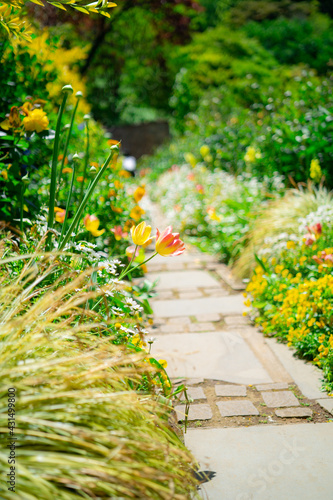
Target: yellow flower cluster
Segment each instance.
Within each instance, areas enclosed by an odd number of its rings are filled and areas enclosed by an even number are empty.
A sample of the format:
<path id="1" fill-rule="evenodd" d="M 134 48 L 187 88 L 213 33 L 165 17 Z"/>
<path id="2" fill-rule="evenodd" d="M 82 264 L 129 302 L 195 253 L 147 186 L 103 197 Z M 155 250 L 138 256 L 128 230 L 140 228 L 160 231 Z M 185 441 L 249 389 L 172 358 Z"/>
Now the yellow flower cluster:
<path id="1" fill-rule="evenodd" d="M 321 179 L 323 174 L 322 173 L 322 172 L 318 159 L 313 159 L 311 160 L 310 169 L 310 178 L 315 182 L 319 182 Z"/>

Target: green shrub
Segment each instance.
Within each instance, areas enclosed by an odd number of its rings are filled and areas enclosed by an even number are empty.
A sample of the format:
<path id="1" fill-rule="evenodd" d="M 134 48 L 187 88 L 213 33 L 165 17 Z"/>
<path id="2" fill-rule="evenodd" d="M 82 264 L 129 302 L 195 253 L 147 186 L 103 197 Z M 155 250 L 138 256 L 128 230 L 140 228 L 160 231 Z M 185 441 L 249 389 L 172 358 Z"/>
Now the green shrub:
<path id="1" fill-rule="evenodd" d="M 281 18 L 273 20 L 267 20 L 260 23 L 250 22 L 243 27 L 248 36 L 257 38 L 264 47 L 271 52 L 274 57 L 282 64 L 286 64 L 291 65 L 300 63 L 304 63 L 313 68 L 320 74 L 324 74 L 329 72 L 331 63 L 333 56 L 333 25 L 332 20 L 323 15 L 317 16 L 306 19 L 291 19 Z"/>

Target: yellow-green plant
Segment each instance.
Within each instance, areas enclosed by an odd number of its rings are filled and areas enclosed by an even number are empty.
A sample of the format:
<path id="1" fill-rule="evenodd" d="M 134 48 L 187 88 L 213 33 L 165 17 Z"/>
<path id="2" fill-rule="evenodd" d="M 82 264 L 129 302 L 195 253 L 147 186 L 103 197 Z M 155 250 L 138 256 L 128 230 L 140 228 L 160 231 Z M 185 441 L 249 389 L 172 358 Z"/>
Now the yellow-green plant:
<path id="1" fill-rule="evenodd" d="M 333 201 L 332 193 L 325 188 L 321 187 L 313 189 L 310 184 L 307 189 L 293 189 L 286 191 L 284 197 L 274 200 L 259 213 L 253 224 L 252 229 L 247 236 L 247 243 L 240 257 L 233 268 L 235 272 L 240 278 L 248 277 L 256 265 L 255 255 L 259 249 L 263 247 L 266 238 L 275 236 L 281 233 L 298 233 L 299 219 L 303 218 L 311 212 L 315 212 L 321 205 L 331 205 Z"/>
<path id="2" fill-rule="evenodd" d="M 188 499 L 192 497 L 196 485 L 191 470 L 193 458 L 167 424 L 168 408 L 149 394 L 138 394 L 135 390 L 143 372 L 148 373 L 152 368 L 144 362 L 142 354 L 111 343 L 109 338 L 98 336 L 100 326 L 95 320 L 93 311 L 86 312 L 83 306 L 95 293 L 85 289 L 85 272 L 60 287 L 56 284 L 42 287 L 45 279 L 57 269 L 54 255 L 51 263 L 42 270 L 30 260 L 15 281 L 0 288 L 0 430 L 2 441 L 15 439 L 15 494 L 22 500 L 97 498 Z M 9 449 L 4 446 L 0 452 L 0 497 L 6 499 L 13 499 L 13 492 L 7 489 L 8 459 Z M 8 426 L 8 413 L 14 414 L 15 424 L 12 437 Z"/>

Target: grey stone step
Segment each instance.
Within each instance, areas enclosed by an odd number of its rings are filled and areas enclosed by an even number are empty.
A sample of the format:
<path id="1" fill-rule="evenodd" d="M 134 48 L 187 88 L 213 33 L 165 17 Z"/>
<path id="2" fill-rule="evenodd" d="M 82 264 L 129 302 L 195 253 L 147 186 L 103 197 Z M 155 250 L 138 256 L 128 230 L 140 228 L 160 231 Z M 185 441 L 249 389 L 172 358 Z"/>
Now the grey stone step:
<path id="1" fill-rule="evenodd" d="M 219 332 L 154 335 L 156 339 L 151 354 L 158 359 L 165 359 L 168 363 L 167 371 L 171 378 L 182 377 L 190 378 L 201 377 L 205 379 L 214 379 L 239 384 L 249 384 L 272 383 L 272 379 L 244 340 L 239 334 L 228 331 Z"/>
<path id="2" fill-rule="evenodd" d="M 155 290 L 161 290 L 178 289 L 184 292 L 202 287 L 206 288 L 210 287 L 214 288 L 219 286 L 219 282 L 207 272 L 202 270 L 186 270 L 182 271 L 175 271 L 155 273 L 147 273 L 146 278 L 152 281 L 159 280 Z"/>
<path id="3" fill-rule="evenodd" d="M 202 498 L 213 500 L 331 500 L 333 496 L 333 424 L 328 423 L 310 424 L 303 424 L 217 429 L 188 429 L 185 435 L 185 443 L 192 451 L 199 462 L 202 470 L 211 470 L 216 472 L 216 477 L 202 487 Z"/>
<path id="4" fill-rule="evenodd" d="M 230 315 L 241 314 L 245 310 L 244 301 L 244 297 L 240 294 L 234 295 L 220 297 L 204 297 L 204 298 L 181 300 L 179 299 L 159 301 L 154 302 L 154 315 L 157 317 L 174 317 L 178 316 L 217 313 L 220 313 L 224 315 Z"/>

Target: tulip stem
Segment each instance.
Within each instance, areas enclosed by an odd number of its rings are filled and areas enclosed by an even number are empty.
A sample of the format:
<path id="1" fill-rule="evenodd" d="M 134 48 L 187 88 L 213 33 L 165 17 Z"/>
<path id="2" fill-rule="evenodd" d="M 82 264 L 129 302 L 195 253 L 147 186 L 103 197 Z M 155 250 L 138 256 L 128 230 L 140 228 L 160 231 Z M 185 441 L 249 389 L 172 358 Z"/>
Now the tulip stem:
<path id="1" fill-rule="evenodd" d="M 82 201 L 83 197 L 85 180 L 87 168 L 89 161 L 89 128 L 88 121 L 86 121 L 86 144 L 85 159 L 83 175 L 83 179 L 81 185 L 81 190 L 80 192 L 79 205 Z"/>
<path id="2" fill-rule="evenodd" d="M 72 179 L 71 180 L 70 190 L 69 190 L 67 199 L 65 216 L 62 227 L 62 229 L 59 242 L 61 242 L 62 239 L 65 232 L 65 229 L 69 211 L 71 197 L 72 197 L 73 188 L 75 175 L 76 160 L 74 160 L 73 163 Z"/>
<path id="3" fill-rule="evenodd" d="M 21 182 L 20 199 L 20 230 L 22 234 L 23 232 L 23 214 L 24 196 L 25 186 L 23 182 Z"/>
<path id="4" fill-rule="evenodd" d="M 66 159 L 69 143 L 72 132 L 74 121 L 80 98 L 78 96 L 76 104 L 73 111 L 70 124 L 67 135 L 64 149 L 63 153 L 63 157 L 61 163 L 58 180 L 58 192 L 60 188 L 60 184 L 62 176 L 62 171 L 64 167 Z"/>
<path id="5" fill-rule="evenodd" d="M 145 264 L 152 259 L 159 253 L 157 252 L 156 251 L 153 255 L 133 268 L 128 270 L 129 271 L 125 272 L 127 269 L 124 271 L 118 279 L 121 279 L 125 277 L 128 273 L 133 271 L 140 267 L 141 266 Z M 129 267 L 128 265 L 127 268 Z M 133 258 L 132 259 L 133 261 Z"/>
<path id="6" fill-rule="evenodd" d="M 54 143 L 53 152 L 51 171 L 50 196 L 49 203 L 48 230 L 53 229 L 56 188 L 57 172 L 58 154 L 60 134 L 61 122 L 67 99 L 69 93 L 65 92 L 58 114 L 56 128 Z M 52 231 L 49 231 L 46 245 L 48 252 L 51 247 Z"/>
<path id="7" fill-rule="evenodd" d="M 138 244 L 137 246 L 136 244 L 135 249 L 132 256 L 130 261 L 127 266 L 123 271 L 119 277 L 119 279 L 123 279 L 121 278 L 126 275 L 128 270 L 130 267 L 135 257 L 136 252 L 138 247 Z"/>
<path id="8" fill-rule="evenodd" d="M 115 153 L 115 147 L 113 146 L 109 155 L 104 164 L 91 183 L 83 199 L 78 208 L 71 224 L 64 238 L 59 247 L 59 250 L 63 250 L 63 249 L 67 243 L 71 236 L 72 231 L 74 230 L 79 221 L 83 211 L 88 202 L 95 187 L 104 173 L 110 162 Z"/>

